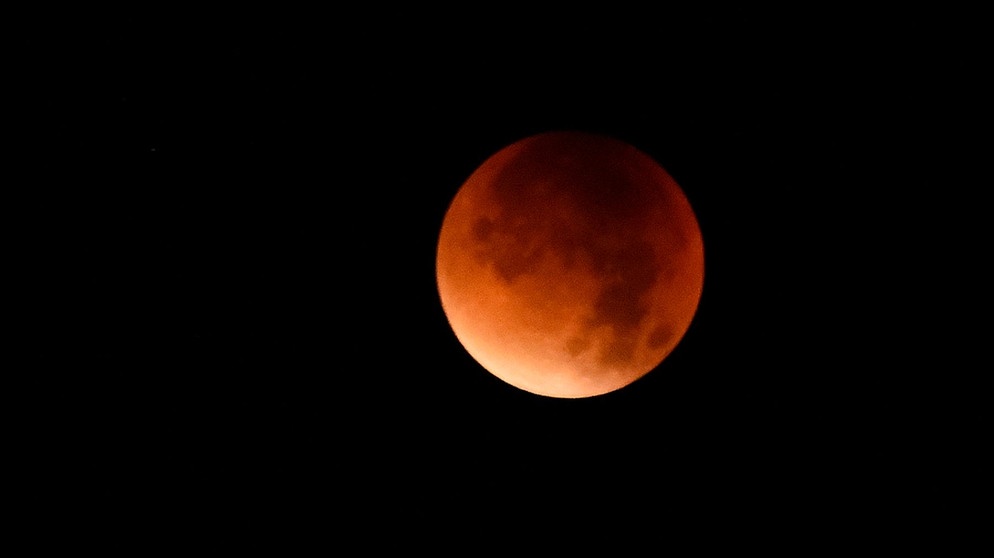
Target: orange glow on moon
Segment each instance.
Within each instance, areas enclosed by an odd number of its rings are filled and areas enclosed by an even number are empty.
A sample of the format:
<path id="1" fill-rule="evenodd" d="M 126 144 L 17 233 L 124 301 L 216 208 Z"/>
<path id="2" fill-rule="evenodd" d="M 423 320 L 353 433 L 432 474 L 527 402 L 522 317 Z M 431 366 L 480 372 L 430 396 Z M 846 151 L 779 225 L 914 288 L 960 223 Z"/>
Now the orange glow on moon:
<path id="1" fill-rule="evenodd" d="M 498 151 L 470 175 L 451 202 L 440 230 L 436 262 L 437 284 L 443 310 L 458 340 L 483 368 L 513 386 L 540 395 L 567 398 L 596 396 L 622 388 L 653 370 L 673 351 L 690 326 L 701 296 L 704 270 L 703 241 L 697 220 L 683 190 L 655 160 L 629 144 L 605 136 L 576 132 L 549 132 L 524 138 Z"/>

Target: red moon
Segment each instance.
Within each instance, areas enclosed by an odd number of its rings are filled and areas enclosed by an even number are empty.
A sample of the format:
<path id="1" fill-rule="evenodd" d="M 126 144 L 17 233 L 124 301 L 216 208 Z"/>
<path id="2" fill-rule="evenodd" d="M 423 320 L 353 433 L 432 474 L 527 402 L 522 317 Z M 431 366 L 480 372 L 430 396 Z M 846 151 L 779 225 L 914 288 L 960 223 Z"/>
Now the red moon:
<path id="1" fill-rule="evenodd" d="M 445 214 L 438 241 L 436 263 L 437 285 L 443 310 L 459 342 L 482 367 L 505 382 L 531 393 L 558 398 L 579 398 L 600 395 L 625 387 L 658 367 L 684 337 L 697 310 L 702 291 L 704 271 L 703 241 L 698 221 L 682 189 L 663 167 L 642 151 L 622 141 L 597 134 L 561 131 L 536 134 L 509 145 L 489 157 L 461 186 Z"/>

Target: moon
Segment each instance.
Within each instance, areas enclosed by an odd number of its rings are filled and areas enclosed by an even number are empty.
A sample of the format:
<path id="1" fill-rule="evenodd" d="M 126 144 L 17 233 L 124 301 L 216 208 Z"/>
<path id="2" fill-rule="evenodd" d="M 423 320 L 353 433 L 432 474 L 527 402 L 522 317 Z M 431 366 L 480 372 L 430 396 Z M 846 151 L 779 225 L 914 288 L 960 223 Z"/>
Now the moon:
<path id="1" fill-rule="evenodd" d="M 613 137 L 580 131 L 550 131 L 522 138 L 491 155 L 465 180 L 447 208 L 439 234 L 436 257 L 437 288 L 443 311 L 458 341 L 483 368 L 507 383 L 534 394 L 560 398 L 585 398 L 621 389 L 657 368 L 684 337 L 696 313 L 703 287 L 704 253 L 701 230 L 685 192 L 661 165 L 638 148 Z"/>

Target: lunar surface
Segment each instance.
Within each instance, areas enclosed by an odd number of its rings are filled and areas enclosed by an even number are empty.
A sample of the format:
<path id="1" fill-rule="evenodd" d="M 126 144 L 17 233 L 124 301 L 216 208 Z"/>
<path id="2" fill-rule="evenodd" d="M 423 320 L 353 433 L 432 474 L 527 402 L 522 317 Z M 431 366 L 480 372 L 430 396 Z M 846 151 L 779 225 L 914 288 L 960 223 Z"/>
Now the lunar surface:
<path id="1" fill-rule="evenodd" d="M 445 214 L 438 240 L 436 266 L 438 290 L 443 310 L 459 342 L 482 367 L 505 382 L 529 392 L 552 397 L 575 398 L 595 396 L 623 388 L 658 367 L 684 337 L 695 314 L 702 293 L 704 269 L 703 242 L 697 219 L 682 189 L 657 162 L 633 146 L 611 137 L 579 132 L 548 132 L 525 138 L 498 151 L 472 173 L 458 191 Z"/>

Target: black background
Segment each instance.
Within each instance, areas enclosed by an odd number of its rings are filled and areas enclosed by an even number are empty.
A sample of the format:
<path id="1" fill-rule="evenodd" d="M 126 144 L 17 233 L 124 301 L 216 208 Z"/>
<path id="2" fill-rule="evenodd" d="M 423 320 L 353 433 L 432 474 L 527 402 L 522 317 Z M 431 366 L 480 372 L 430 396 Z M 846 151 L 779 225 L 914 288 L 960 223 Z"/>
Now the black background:
<path id="1" fill-rule="evenodd" d="M 30 212 L 40 217 L 24 236 L 47 247 L 33 252 L 32 376 L 45 404 L 23 422 L 48 426 L 46 466 L 83 511 L 96 502 L 114 503 L 120 511 L 154 509 L 184 526 L 208 526 L 235 516 L 245 525 L 266 525 L 288 513 L 296 524 L 343 533 L 358 525 L 390 531 L 415 524 L 426 539 L 455 520 L 486 542 L 506 532 L 554 532 L 566 539 L 621 530 L 657 538 L 678 525 L 705 532 L 744 524 L 769 533 L 804 530 L 849 535 L 897 518 L 969 517 L 986 508 L 991 382 L 985 364 L 967 351 L 983 337 L 981 301 L 968 294 L 979 284 L 982 208 L 975 196 L 985 185 L 966 163 L 979 156 L 981 75 L 973 59 L 980 42 L 966 15 L 920 13 L 770 13 L 742 8 L 642 11 L 437 10 L 380 8 L 355 11 L 117 14 L 60 42 L 36 37 L 17 43 L 24 57 L 43 55 L 51 64 L 27 66 L 58 85 L 29 80 L 39 119 L 25 137 Z M 705 242 L 705 285 L 698 315 L 677 351 L 651 374 L 619 392 L 584 400 L 545 399 L 508 387 L 475 364 L 449 330 L 434 287 L 434 247 L 445 209 L 463 180 L 494 151 L 524 136 L 552 129 L 588 130 L 626 140 L 658 160 L 682 185 L 698 216 Z"/>

